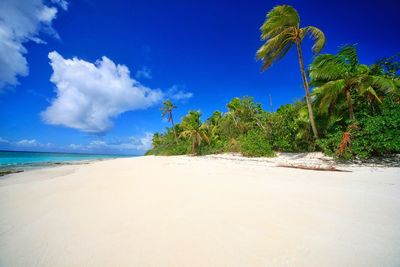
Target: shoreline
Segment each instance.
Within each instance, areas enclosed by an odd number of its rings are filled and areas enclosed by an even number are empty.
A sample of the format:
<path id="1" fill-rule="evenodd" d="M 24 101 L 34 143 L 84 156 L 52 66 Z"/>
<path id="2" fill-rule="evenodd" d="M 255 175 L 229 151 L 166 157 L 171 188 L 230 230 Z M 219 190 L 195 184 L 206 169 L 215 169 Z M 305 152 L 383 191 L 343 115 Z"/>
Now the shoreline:
<path id="1" fill-rule="evenodd" d="M 337 160 L 325 155 L 321 152 L 276 152 L 276 157 L 248 157 L 244 156 L 239 153 L 227 153 L 192 156 L 194 157 L 232 160 L 241 161 L 249 161 L 262 162 L 270 166 L 272 162 L 277 167 L 297 168 L 298 166 L 306 168 L 317 168 L 322 167 L 328 170 L 334 166 L 339 168 L 354 167 L 400 168 L 400 155 L 394 155 L 384 158 L 373 158 L 366 160 L 353 160 L 349 161 L 341 160 Z M 98 161 L 109 160 L 121 158 L 142 157 L 148 157 L 145 155 L 141 156 L 120 156 L 104 158 L 77 160 L 54 162 L 42 162 L 0 166 L 0 179 L 4 179 L 8 176 L 12 174 L 20 173 L 38 169 L 51 168 L 67 165 L 83 165 Z M 159 157 L 176 157 L 189 156 L 187 155 L 178 155 L 174 156 L 156 156 Z"/>
<path id="2" fill-rule="evenodd" d="M 37 162 L 17 164 L 12 164 L 0 166 L 0 179 L 4 179 L 8 175 L 26 172 L 28 171 L 41 169 L 58 167 L 68 165 L 83 165 L 98 161 L 110 160 L 120 158 L 124 158 L 126 157 L 112 157 L 108 158 L 101 158 L 89 159 L 79 160 L 57 161 L 51 161 Z M 136 157 L 135 155 L 131 157 Z M 129 158 L 128 155 L 126 158 Z"/>

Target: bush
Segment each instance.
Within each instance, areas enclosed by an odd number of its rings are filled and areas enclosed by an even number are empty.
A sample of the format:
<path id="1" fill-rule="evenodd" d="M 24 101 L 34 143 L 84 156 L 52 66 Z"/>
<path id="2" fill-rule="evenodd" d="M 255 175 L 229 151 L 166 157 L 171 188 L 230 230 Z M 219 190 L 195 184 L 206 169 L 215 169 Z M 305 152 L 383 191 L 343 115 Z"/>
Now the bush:
<path id="1" fill-rule="evenodd" d="M 203 155 L 214 154 L 222 153 L 225 151 L 224 149 L 226 145 L 226 141 L 224 140 L 212 140 L 209 144 L 204 142 L 198 148 L 197 154 L 199 155 Z"/>
<path id="2" fill-rule="evenodd" d="M 398 104 L 387 101 L 382 105 L 382 114 L 375 116 L 371 116 L 365 117 L 360 120 L 360 130 L 353 133 L 354 139 L 351 147 L 354 155 L 359 155 L 364 158 L 375 156 L 383 156 L 389 154 L 393 154 L 400 153 L 400 105 Z"/>
<path id="3" fill-rule="evenodd" d="M 272 147 L 275 151 L 292 152 L 305 151 L 312 150 L 313 139 L 310 130 L 308 119 L 304 117 L 303 111 L 306 104 L 298 102 L 292 105 L 286 105 L 282 106 L 275 112 L 270 115 L 270 121 L 269 126 L 271 130 L 270 135 Z"/>
<path id="4" fill-rule="evenodd" d="M 241 151 L 240 146 L 240 144 L 236 139 L 232 138 L 226 143 L 224 150 L 226 151 L 224 152 L 239 152 Z"/>
<path id="5" fill-rule="evenodd" d="M 257 129 L 253 129 L 248 132 L 243 136 L 241 136 L 240 141 L 239 139 L 241 152 L 244 156 L 255 157 L 259 157 L 263 156 L 272 157 L 275 155 L 273 151 L 270 143 L 266 135 L 263 131 Z"/>
<path id="6" fill-rule="evenodd" d="M 145 155 L 160 155 L 164 156 L 177 155 L 183 155 L 191 153 L 191 143 L 187 140 L 179 140 L 179 142 L 168 143 L 159 145 L 147 151 Z"/>
<path id="7" fill-rule="evenodd" d="M 336 156 L 336 154 L 337 150 L 342 138 L 343 132 L 338 127 L 337 129 L 332 132 L 334 133 L 329 134 L 324 138 L 319 139 L 317 140 L 317 144 L 326 155 L 332 156 Z"/>
<path id="8" fill-rule="evenodd" d="M 317 141 L 324 153 L 346 159 L 355 158 L 355 157 L 363 159 L 369 158 L 375 156 L 384 156 L 390 154 L 400 153 L 400 105 L 399 105 L 388 100 L 382 105 L 382 109 L 379 115 L 371 116 L 365 116 L 360 119 L 348 127 L 347 130 L 350 136 L 350 143 L 346 146 L 345 150 L 338 154 L 338 149 L 343 137 L 343 132 L 339 129 L 335 129 L 333 133 L 329 134 L 323 139 Z"/>

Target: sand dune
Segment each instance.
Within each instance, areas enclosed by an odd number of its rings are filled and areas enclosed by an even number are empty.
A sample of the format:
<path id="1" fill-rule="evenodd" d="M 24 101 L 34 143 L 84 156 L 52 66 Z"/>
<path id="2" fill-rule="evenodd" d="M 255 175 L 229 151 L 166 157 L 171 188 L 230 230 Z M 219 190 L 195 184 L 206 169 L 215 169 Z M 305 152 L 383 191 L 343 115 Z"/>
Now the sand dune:
<path id="1" fill-rule="evenodd" d="M 85 165 L 64 166 L 11 175 L 0 181 L 0 266 L 245 266 L 400 266 L 400 168 L 346 167 L 353 172 L 322 172 L 274 167 L 275 161 L 237 159 L 228 156 L 224 157 L 156 157 L 151 156 L 100 161 Z"/>

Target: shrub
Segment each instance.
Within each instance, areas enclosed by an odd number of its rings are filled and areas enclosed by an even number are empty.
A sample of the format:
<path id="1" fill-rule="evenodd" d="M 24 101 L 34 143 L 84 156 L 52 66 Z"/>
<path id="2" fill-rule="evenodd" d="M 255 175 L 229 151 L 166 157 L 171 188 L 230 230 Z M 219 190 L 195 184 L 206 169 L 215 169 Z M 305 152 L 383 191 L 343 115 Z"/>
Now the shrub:
<path id="1" fill-rule="evenodd" d="M 211 144 L 205 143 L 204 143 L 198 147 L 198 153 L 196 154 L 201 155 L 214 154 L 223 153 L 226 145 L 226 141 L 224 140 L 213 140 L 209 143 Z"/>
<path id="2" fill-rule="evenodd" d="M 263 156 L 272 157 L 274 156 L 271 145 L 265 133 L 262 131 L 258 129 L 254 129 L 249 131 L 239 139 L 241 152 L 244 156 L 255 157 L 259 157 Z"/>
<path id="3" fill-rule="evenodd" d="M 349 136 L 349 141 L 346 147 L 339 150 L 339 146 L 343 142 L 344 132 L 339 129 L 335 129 L 333 133 L 329 134 L 323 139 L 317 140 L 318 144 L 324 152 L 329 155 L 334 155 L 341 158 L 348 159 L 357 157 L 363 159 L 369 158 L 375 156 L 383 156 L 389 154 L 393 154 L 400 153 L 400 105 L 399 105 L 388 100 L 382 105 L 382 109 L 380 115 L 370 116 L 365 116 L 349 126 L 348 127 L 346 132 Z"/>
<path id="4" fill-rule="evenodd" d="M 225 148 L 225 152 L 239 152 L 241 151 L 240 146 L 240 144 L 236 139 L 232 138 L 226 143 Z"/>

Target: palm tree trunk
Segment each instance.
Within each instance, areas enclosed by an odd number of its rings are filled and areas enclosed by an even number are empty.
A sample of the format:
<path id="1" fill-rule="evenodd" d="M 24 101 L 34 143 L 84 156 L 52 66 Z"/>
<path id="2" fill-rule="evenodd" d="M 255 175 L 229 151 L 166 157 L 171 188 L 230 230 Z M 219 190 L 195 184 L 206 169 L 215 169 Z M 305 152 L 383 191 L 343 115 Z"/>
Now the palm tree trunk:
<path id="1" fill-rule="evenodd" d="M 314 136 L 315 139 L 318 139 L 318 133 L 314 117 L 314 114 L 311 102 L 309 87 L 306 76 L 305 72 L 304 67 L 302 52 L 300 42 L 296 42 L 297 52 L 298 52 L 299 64 L 304 87 L 306 94 L 306 101 L 308 109 L 310 122 Z"/>
<path id="2" fill-rule="evenodd" d="M 346 99 L 348 104 L 349 114 L 349 118 L 352 120 L 356 119 L 355 118 L 353 109 L 352 100 L 351 96 L 350 91 L 349 89 L 345 89 Z"/>
<path id="3" fill-rule="evenodd" d="M 192 154 L 195 155 L 195 137 L 193 137 L 192 140 Z"/>
<path id="4" fill-rule="evenodd" d="M 178 140 L 177 137 L 177 135 L 173 119 L 172 112 L 170 112 L 170 114 L 171 122 L 175 137 L 176 141 Z"/>

